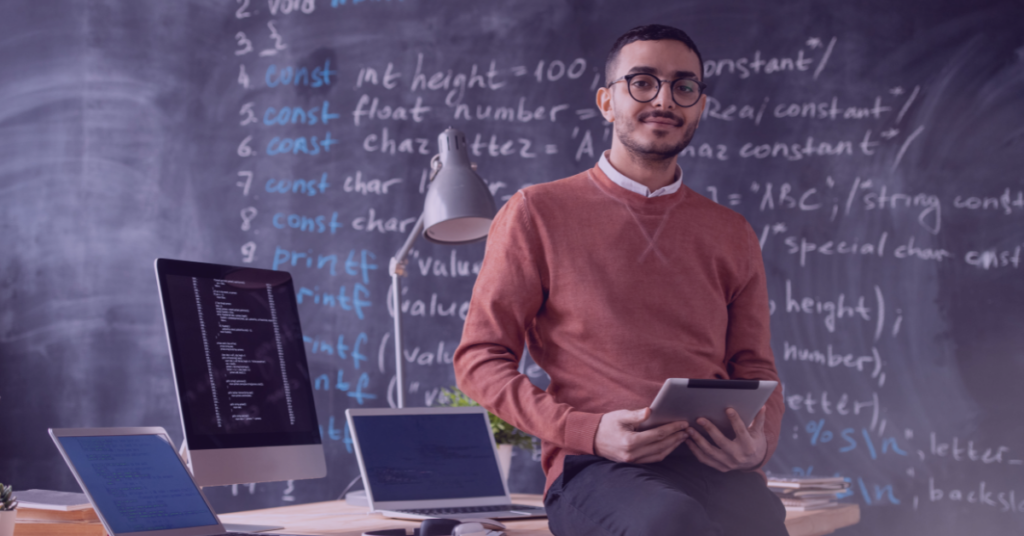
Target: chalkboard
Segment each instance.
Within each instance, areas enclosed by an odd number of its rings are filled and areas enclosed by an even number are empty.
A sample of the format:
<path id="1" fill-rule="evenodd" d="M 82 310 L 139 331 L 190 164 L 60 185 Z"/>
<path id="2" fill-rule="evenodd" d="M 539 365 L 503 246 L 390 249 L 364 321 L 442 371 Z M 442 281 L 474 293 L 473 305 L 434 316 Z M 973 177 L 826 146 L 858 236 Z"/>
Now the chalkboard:
<path id="1" fill-rule="evenodd" d="M 519 188 L 585 171 L 610 144 L 611 131 L 593 106 L 606 52 L 615 37 L 639 23 L 664 22 L 688 30 L 702 50 L 710 97 L 700 130 L 679 159 L 690 188 L 745 215 L 761 239 L 772 302 L 773 346 L 788 405 L 780 445 L 768 469 L 781 474 L 846 475 L 864 519 L 845 534 L 1024 534 L 1024 435 L 1019 384 L 1024 374 L 1024 129 L 1024 4 L 1018 1 L 928 2 L 695 1 L 691 2 L 399 0 L 242 0 L 154 2 L 72 1 L 7 4 L 0 26 L 0 398 L 0 479 L 19 488 L 76 489 L 45 432 L 46 427 L 162 425 L 182 440 L 151 261 L 163 257 L 288 270 L 294 275 L 330 474 L 326 479 L 213 488 L 208 493 L 220 512 L 336 498 L 358 472 L 343 418 L 345 408 L 383 406 L 394 398 L 387 267 L 422 207 L 428 166 L 439 131 L 451 125 L 466 133 L 474 159 L 500 205 Z M 454 384 L 451 363 L 484 245 L 441 246 L 419 241 L 401 288 L 407 341 L 408 397 L 412 405 L 435 405 L 439 389 Z M 543 483 L 537 452 L 515 451 L 512 490 L 540 493 Z M 527 361 L 523 370 L 543 386 L 545 373 Z"/>

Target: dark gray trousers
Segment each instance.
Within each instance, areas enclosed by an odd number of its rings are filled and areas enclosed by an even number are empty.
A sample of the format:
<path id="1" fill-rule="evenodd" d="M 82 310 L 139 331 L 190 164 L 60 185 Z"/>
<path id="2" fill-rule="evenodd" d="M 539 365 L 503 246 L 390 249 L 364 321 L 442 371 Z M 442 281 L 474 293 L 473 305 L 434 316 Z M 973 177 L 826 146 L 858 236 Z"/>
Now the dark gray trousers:
<path id="1" fill-rule="evenodd" d="M 564 473 L 554 482 L 545 499 L 551 531 L 557 536 L 680 536 L 788 536 L 784 523 L 786 513 L 781 501 L 768 489 L 761 475 L 751 472 L 722 473 L 701 463 L 688 452 L 677 451 L 661 462 L 649 464 L 618 463 L 596 456 L 566 456 Z"/>

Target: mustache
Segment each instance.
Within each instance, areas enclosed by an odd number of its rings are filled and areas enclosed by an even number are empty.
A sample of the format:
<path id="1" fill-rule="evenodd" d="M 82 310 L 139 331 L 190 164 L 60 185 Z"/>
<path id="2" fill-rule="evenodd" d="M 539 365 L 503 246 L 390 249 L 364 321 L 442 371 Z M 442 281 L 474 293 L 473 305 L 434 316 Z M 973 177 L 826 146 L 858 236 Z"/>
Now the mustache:
<path id="1" fill-rule="evenodd" d="M 684 124 L 684 120 L 670 112 L 662 110 L 653 110 L 651 111 L 643 112 L 638 117 L 638 121 L 644 121 L 649 118 L 654 117 L 671 120 L 675 122 L 675 126 L 681 126 Z"/>

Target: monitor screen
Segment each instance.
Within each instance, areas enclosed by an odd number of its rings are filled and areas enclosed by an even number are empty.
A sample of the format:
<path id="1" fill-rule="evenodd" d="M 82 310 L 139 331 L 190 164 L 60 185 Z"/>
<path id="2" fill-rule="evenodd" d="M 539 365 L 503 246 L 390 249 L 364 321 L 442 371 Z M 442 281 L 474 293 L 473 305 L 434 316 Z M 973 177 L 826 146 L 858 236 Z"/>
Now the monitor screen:
<path id="1" fill-rule="evenodd" d="M 166 438 L 156 435 L 117 435 L 113 436 L 67 436 L 58 438 L 62 447 L 97 508 L 114 533 L 124 533 L 218 525 L 218 520 L 210 509 Z"/>
<path id="2" fill-rule="evenodd" d="M 320 444 L 320 437 L 291 275 L 286 272 L 158 259 L 157 270 L 185 430 L 190 449 L 236 448 Z"/>
<path id="3" fill-rule="evenodd" d="M 505 496 L 505 490 L 492 443 L 491 434 L 486 418 L 480 414 L 461 414 L 429 415 L 391 415 L 353 416 L 352 421 L 374 501 L 403 501 Z"/>

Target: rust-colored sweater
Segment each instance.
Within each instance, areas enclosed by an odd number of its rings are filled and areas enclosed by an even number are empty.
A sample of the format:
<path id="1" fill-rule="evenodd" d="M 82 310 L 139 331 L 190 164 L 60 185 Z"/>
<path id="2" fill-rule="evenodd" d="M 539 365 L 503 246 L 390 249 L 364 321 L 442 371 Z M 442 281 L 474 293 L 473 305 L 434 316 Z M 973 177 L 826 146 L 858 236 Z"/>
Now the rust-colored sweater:
<path id="1" fill-rule="evenodd" d="M 562 471 L 565 455 L 593 453 L 594 440 L 601 416 L 608 411 L 648 407 L 667 377 L 778 380 L 770 344 L 768 297 L 757 235 L 743 217 L 684 187 L 674 194 L 647 198 L 616 185 L 597 167 L 572 177 L 526 188 L 515 194 L 499 212 L 491 227 L 482 268 L 475 284 L 462 341 L 453 358 L 458 384 L 469 396 L 516 427 L 541 438 L 547 490 Z M 768 443 L 767 460 L 776 447 L 784 407 L 780 388 L 769 398 L 765 429 Z M 534 360 L 552 377 L 547 391 L 541 391 L 517 370 L 525 339 Z"/>

